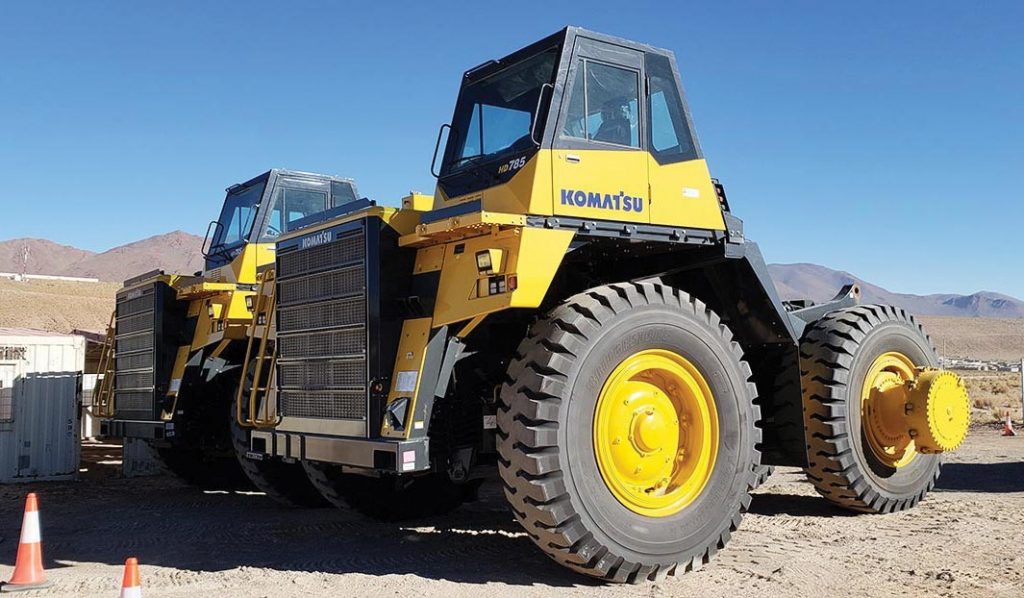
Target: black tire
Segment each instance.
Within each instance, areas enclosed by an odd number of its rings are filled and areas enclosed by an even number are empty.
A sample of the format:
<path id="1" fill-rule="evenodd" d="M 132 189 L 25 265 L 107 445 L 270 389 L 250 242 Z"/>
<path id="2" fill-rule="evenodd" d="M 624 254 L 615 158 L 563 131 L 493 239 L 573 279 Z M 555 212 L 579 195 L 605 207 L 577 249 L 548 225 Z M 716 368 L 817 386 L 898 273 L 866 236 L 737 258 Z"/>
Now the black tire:
<path id="1" fill-rule="evenodd" d="M 207 450 L 174 446 L 176 447 L 154 447 L 167 470 L 190 485 L 205 489 L 246 490 L 251 489 L 251 485 L 234 457 Z"/>
<path id="2" fill-rule="evenodd" d="M 599 287 L 574 296 L 535 323 L 520 346 L 501 389 L 498 416 L 499 472 L 514 516 L 538 546 L 558 563 L 593 577 L 631 583 L 700 568 L 725 546 L 749 505 L 755 467 L 759 464 L 756 389 L 741 349 L 718 316 L 699 301 L 671 287 L 650 283 L 625 283 Z M 627 356 L 651 348 L 669 349 L 685 357 L 701 370 L 713 394 L 719 422 L 718 456 L 706 487 L 693 502 L 675 514 L 655 519 L 632 511 L 619 502 L 605 484 L 597 464 L 592 434 L 597 398 L 610 372 Z"/>
<path id="3" fill-rule="evenodd" d="M 387 475 L 372 477 L 344 472 L 340 465 L 306 460 L 301 463 L 310 482 L 330 504 L 343 509 L 351 509 L 375 519 L 383 521 L 402 521 L 447 513 L 457 508 L 464 502 L 475 499 L 480 483 L 475 480 L 460 484 L 452 483 L 446 474 L 434 473 L 414 477 Z"/>
<path id="4" fill-rule="evenodd" d="M 233 403 L 233 392 L 237 387 L 238 375 L 233 369 L 190 390 L 190 400 L 186 399 L 185 415 L 175 417 L 175 436 L 171 439 L 171 446 L 161 446 L 156 449 L 167 469 L 187 483 L 203 489 L 252 490 L 252 485 L 242 471 L 232 448 L 230 431 L 224 424 L 224 419 Z"/>
<path id="5" fill-rule="evenodd" d="M 765 483 L 771 476 L 774 472 L 774 466 L 766 465 L 757 465 L 754 469 L 755 478 L 753 487 L 756 489 Z"/>
<path id="6" fill-rule="evenodd" d="M 887 513 L 912 508 L 933 488 L 940 472 L 941 460 L 939 455 L 918 454 L 912 461 L 897 469 L 882 463 L 867 446 L 861 422 L 860 395 L 868 370 L 874 360 L 884 352 L 898 351 L 910 358 L 916 366 L 938 367 L 938 358 L 930 339 L 916 320 L 902 309 L 891 306 L 864 305 L 831 312 L 808 327 L 801 343 L 801 369 L 808 442 L 808 463 L 806 474 L 819 493 L 835 504 L 858 512 Z"/>
<path id="7" fill-rule="evenodd" d="M 234 403 L 229 423 L 235 455 L 243 473 L 257 489 L 276 502 L 285 506 L 311 508 L 320 508 L 329 506 L 328 502 L 312 484 L 299 463 L 289 463 L 274 459 L 256 461 L 246 457 L 249 447 L 249 431 L 238 424 Z"/>

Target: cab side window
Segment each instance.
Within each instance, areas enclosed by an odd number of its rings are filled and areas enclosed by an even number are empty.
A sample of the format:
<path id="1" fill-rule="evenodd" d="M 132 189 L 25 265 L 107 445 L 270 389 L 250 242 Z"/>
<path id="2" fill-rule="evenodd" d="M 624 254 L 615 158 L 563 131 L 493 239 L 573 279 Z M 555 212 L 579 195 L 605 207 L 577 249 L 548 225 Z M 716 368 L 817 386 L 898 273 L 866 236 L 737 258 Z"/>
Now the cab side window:
<path id="1" fill-rule="evenodd" d="M 569 101 L 568 113 L 562 129 L 563 136 L 597 142 L 636 148 L 640 148 L 639 127 L 639 73 L 633 70 L 607 65 L 582 58 L 577 64 L 575 79 Z"/>
<path id="2" fill-rule="evenodd" d="M 274 196 L 274 207 L 269 218 L 266 229 L 262 238 L 265 241 L 274 239 L 290 229 L 290 224 L 302 218 L 327 209 L 327 192 L 318 190 L 284 187 L 278 187 Z"/>
<path id="3" fill-rule="evenodd" d="M 358 198 L 354 185 L 349 182 L 332 181 L 331 186 L 332 194 L 331 207 L 337 207 L 357 200 Z"/>
<path id="4" fill-rule="evenodd" d="M 674 74 L 668 59 L 662 56 L 648 54 L 646 61 L 646 65 L 649 82 L 648 113 L 650 121 L 649 132 L 649 145 L 651 153 L 659 163 L 670 163 L 696 159 L 698 156 Z"/>

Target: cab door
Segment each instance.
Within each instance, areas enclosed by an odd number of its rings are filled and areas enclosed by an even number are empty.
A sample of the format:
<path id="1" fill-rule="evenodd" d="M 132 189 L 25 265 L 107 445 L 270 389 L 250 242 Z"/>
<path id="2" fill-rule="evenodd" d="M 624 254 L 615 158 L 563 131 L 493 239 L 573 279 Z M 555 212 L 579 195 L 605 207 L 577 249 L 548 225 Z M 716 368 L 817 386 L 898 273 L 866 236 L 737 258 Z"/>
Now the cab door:
<path id="1" fill-rule="evenodd" d="M 644 59 L 643 52 L 577 36 L 568 73 L 552 147 L 553 214 L 560 216 L 641 223 L 650 223 L 645 105 L 643 101 Z"/>

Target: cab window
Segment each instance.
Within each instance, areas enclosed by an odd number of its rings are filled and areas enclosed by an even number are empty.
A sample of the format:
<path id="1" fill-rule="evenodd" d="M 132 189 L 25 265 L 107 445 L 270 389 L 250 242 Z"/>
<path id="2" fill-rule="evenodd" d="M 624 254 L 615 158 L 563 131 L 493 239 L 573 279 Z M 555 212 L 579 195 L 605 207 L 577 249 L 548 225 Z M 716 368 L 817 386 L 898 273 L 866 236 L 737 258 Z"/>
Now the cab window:
<path id="1" fill-rule="evenodd" d="M 348 182 L 331 181 L 332 194 L 331 207 L 336 207 L 358 200 L 353 183 Z"/>
<path id="2" fill-rule="evenodd" d="M 656 55 L 647 55 L 646 67 L 650 86 L 648 101 L 649 129 L 649 144 L 651 153 L 659 163 L 675 162 L 696 159 L 698 156 L 688 123 L 677 83 L 668 58 Z"/>
<path id="3" fill-rule="evenodd" d="M 640 148 L 639 127 L 639 72 L 583 59 L 578 62 L 565 123 L 562 129 L 562 136 L 635 148 Z"/>
<path id="4" fill-rule="evenodd" d="M 262 240 L 271 240 L 290 230 L 290 224 L 302 218 L 327 209 L 327 192 L 319 190 L 288 187 L 279 187 L 275 193 L 273 208 Z"/>

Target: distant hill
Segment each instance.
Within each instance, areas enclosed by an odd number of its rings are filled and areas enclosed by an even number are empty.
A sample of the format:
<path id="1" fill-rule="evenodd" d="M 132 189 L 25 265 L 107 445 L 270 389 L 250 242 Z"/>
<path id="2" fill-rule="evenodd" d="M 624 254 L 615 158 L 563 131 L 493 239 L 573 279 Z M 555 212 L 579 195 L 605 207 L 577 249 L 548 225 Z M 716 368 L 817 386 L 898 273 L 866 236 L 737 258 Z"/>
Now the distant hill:
<path id="1" fill-rule="evenodd" d="M 79 263 L 94 254 L 88 251 L 42 239 L 21 238 L 4 241 L 0 241 L 0 271 L 18 273 L 68 275 L 64 273 L 71 270 Z"/>
<path id="2" fill-rule="evenodd" d="M 202 238 L 182 231 L 174 231 L 117 247 L 101 253 L 87 251 L 41 239 L 17 239 L 0 242 L 0 271 L 20 273 L 94 277 L 104 281 L 117 282 L 154 269 L 161 269 L 167 272 L 191 274 L 201 269 L 203 264 L 201 252 Z M 918 315 L 1024 319 L 1024 301 L 994 292 L 982 291 L 968 295 L 948 294 L 917 295 L 893 292 L 865 281 L 849 273 L 814 264 L 769 264 L 769 271 L 783 300 L 805 298 L 820 301 L 830 299 L 843 285 L 855 282 L 861 286 L 863 301 L 867 303 L 889 303 L 903 307 Z"/>
<path id="3" fill-rule="evenodd" d="M 119 282 L 136 275 L 155 269 L 161 269 L 167 272 L 190 274 L 202 269 L 203 259 L 201 252 L 202 237 L 179 231 L 151 237 L 98 253 L 75 248 L 40 239 L 16 239 L 0 242 L 0 271 L 19 273 L 90 277 L 112 282 Z"/>
<path id="4" fill-rule="evenodd" d="M 167 272 L 191 274 L 202 269 L 204 260 L 200 250 L 204 238 L 180 231 L 176 231 L 123 245 L 88 257 L 77 264 L 72 275 L 90 277 L 119 282 L 139 274 L 156 269 L 161 269 Z"/>
<path id="5" fill-rule="evenodd" d="M 863 303 L 885 303 L 900 306 L 918 315 L 1005 318 L 1024 318 L 1024 301 L 1000 293 L 981 291 L 969 295 L 945 294 L 916 295 L 893 292 L 865 281 L 847 272 L 834 270 L 815 264 L 800 263 L 796 264 L 769 264 L 769 271 L 783 300 L 807 298 L 817 301 L 829 300 L 844 284 L 856 283 L 861 286 Z"/>

